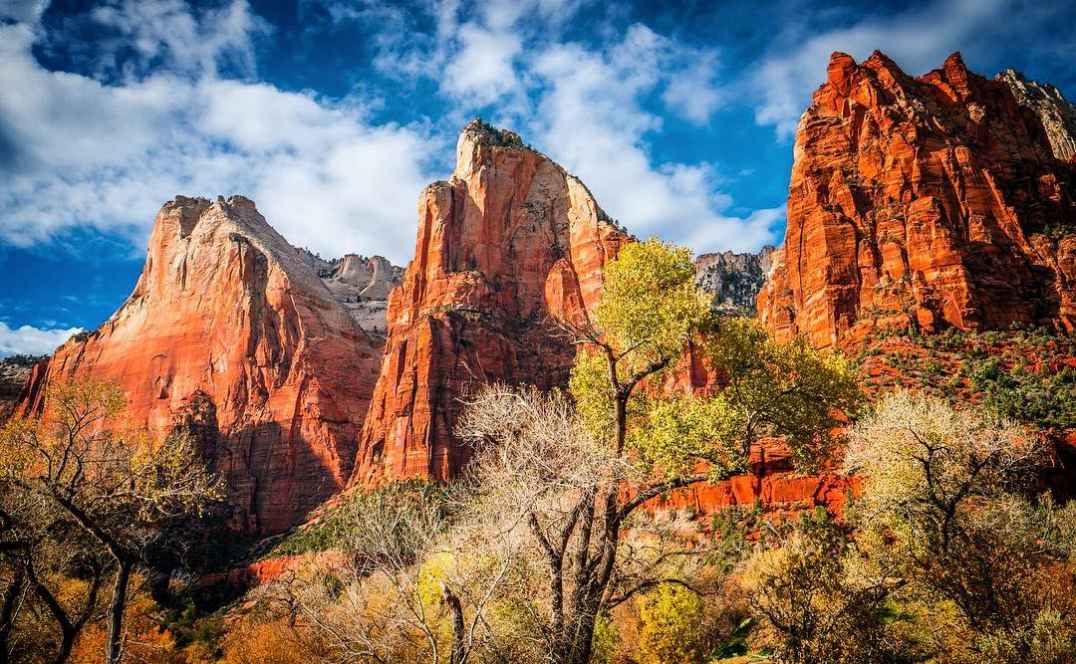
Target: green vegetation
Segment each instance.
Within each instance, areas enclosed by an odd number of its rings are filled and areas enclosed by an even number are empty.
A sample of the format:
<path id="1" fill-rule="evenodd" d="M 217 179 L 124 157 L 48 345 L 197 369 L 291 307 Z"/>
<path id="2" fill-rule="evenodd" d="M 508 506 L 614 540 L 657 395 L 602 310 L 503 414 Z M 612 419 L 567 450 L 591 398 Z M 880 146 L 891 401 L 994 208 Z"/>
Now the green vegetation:
<path id="1" fill-rule="evenodd" d="M 218 487 L 181 434 L 158 445 L 107 422 L 121 417 L 123 400 L 107 386 L 82 386 L 58 396 L 60 422 L 9 422 L 0 438 L 0 640 L 11 662 L 100 661 L 101 653 L 157 664 L 363 662 L 622 664 L 770 662 L 777 664 L 1076 664 L 1076 505 L 1041 491 L 1053 468 L 1056 430 L 1074 427 L 1075 342 L 1038 330 L 978 334 L 886 335 L 860 355 L 858 370 L 874 400 L 868 404 L 853 365 L 838 354 L 815 351 L 801 340 L 776 344 L 754 320 L 716 316 L 695 284 L 690 253 L 654 240 L 626 245 L 607 268 L 605 291 L 591 324 L 565 329 L 580 346 L 567 391 L 489 384 L 466 396 L 455 433 L 474 452 L 466 475 L 448 486 L 414 480 L 341 495 L 301 527 L 246 550 L 244 542 L 220 543 L 201 566 L 226 573 L 241 549 L 271 578 L 253 588 L 202 587 L 187 568 L 152 563 L 171 548 L 208 535 L 190 523 L 216 503 Z M 678 380 L 688 362 L 712 372 L 719 385 L 683 390 Z M 776 473 L 756 460 L 776 447 L 791 471 Z"/>
<path id="2" fill-rule="evenodd" d="M 877 389 L 900 387 L 913 388 L 934 396 L 944 397 L 954 404 L 970 402 L 980 404 L 996 417 L 1018 421 L 1044 429 L 1066 430 L 1076 427 L 1076 369 L 1071 363 L 1076 354 L 1076 344 L 1071 339 L 1040 329 L 972 333 L 950 329 L 941 334 L 924 336 L 891 334 L 878 336 L 874 343 L 861 352 L 858 359 L 862 373 L 867 374 L 866 386 Z"/>

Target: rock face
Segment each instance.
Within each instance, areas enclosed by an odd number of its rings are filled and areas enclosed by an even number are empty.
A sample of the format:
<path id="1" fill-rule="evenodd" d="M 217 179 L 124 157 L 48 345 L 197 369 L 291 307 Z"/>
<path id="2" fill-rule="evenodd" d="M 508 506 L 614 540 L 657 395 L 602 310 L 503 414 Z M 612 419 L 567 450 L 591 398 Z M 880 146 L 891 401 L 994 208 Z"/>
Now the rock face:
<path id="1" fill-rule="evenodd" d="M 713 296 L 712 306 L 715 310 L 728 313 L 743 313 L 754 316 L 756 309 L 756 298 L 765 281 L 771 265 L 771 257 L 776 248 L 767 245 L 758 253 L 734 253 L 730 251 L 700 255 L 695 259 L 696 275 L 696 284 Z"/>
<path id="2" fill-rule="evenodd" d="M 386 258 L 379 256 L 366 257 L 355 254 L 348 254 L 339 259 L 326 260 L 306 249 L 298 249 L 299 257 L 314 269 L 338 302 L 342 304 L 368 335 L 379 345 L 383 344 L 387 330 L 387 298 L 392 289 L 401 283 L 404 269 L 391 264 Z"/>
<path id="3" fill-rule="evenodd" d="M 16 403 L 21 392 L 29 377 L 34 366 L 45 357 L 38 356 L 17 355 L 0 359 L 0 423 L 4 420 Z"/>
<path id="4" fill-rule="evenodd" d="M 1012 69 L 1005 69 L 997 75 L 995 79 L 1008 85 L 1019 104 L 1035 112 L 1042 123 L 1055 156 L 1062 161 L 1073 161 L 1076 157 L 1076 106 L 1068 102 L 1055 86 L 1028 80 L 1020 73 Z"/>
<path id="5" fill-rule="evenodd" d="M 418 207 L 419 225 L 415 256 L 406 271 L 402 285 L 389 295 L 389 330 L 380 374 L 361 437 L 353 482 L 366 484 L 389 478 L 453 476 L 469 456 L 451 435 L 462 398 L 476 385 L 491 381 L 532 383 L 544 388 L 565 383 L 575 351 L 553 323 L 557 320 L 581 321 L 591 313 L 602 288 L 602 267 L 629 237 L 606 216 L 583 184 L 545 156 L 525 147 L 517 135 L 474 121 L 464 129 L 457 144 L 457 165 L 450 181 L 433 183 L 421 194 Z"/>
<path id="6" fill-rule="evenodd" d="M 216 202 L 180 197 L 164 205 L 157 217 L 143 273 L 128 300 L 96 331 L 63 344 L 49 361 L 37 366 L 18 407 L 23 414 L 41 411 L 48 383 L 87 376 L 114 381 L 126 392 L 130 420 L 161 437 L 179 425 L 197 432 L 209 460 L 226 478 L 238 528 L 261 532 L 279 531 L 299 521 L 308 511 L 344 486 L 353 469 L 355 446 L 376 377 L 379 356 L 370 339 L 336 300 L 311 266 L 269 226 L 250 200 L 236 196 Z"/>
<path id="7" fill-rule="evenodd" d="M 859 341 L 878 329 L 909 328 L 927 332 L 948 326 L 964 329 L 1007 329 L 1014 325 L 1047 325 L 1071 331 L 1076 323 L 1076 167 L 1057 159 L 1039 115 L 1019 104 L 1007 83 L 988 80 L 969 72 L 958 53 L 947 59 L 943 67 L 916 79 L 908 76 L 883 54 L 876 52 L 861 65 L 841 52 L 831 56 L 827 82 L 817 90 L 798 127 L 789 198 L 785 244 L 773 257 L 773 273 L 758 297 L 759 316 L 779 339 L 802 333 L 818 348 Z"/>

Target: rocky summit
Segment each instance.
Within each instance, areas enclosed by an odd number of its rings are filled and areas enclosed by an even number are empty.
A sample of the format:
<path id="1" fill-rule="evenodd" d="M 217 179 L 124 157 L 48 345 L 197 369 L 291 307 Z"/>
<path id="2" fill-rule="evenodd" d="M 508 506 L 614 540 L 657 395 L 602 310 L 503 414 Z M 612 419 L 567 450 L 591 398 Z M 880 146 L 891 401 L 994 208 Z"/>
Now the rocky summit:
<path id="1" fill-rule="evenodd" d="M 1035 113 L 1042 124 L 1055 157 L 1062 161 L 1076 161 L 1076 106 L 1066 100 L 1061 92 L 1053 85 L 1029 80 L 1020 73 L 1010 68 L 999 73 L 995 79 L 1008 85 L 1019 104 Z"/>
<path id="2" fill-rule="evenodd" d="M 454 441 L 453 428 L 463 398 L 476 386 L 487 382 L 532 383 L 544 388 L 565 384 L 575 350 L 558 326 L 558 321 L 583 322 L 597 303 L 602 285 L 602 267 L 629 238 L 602 210 L 584 184 L 547 157 L 525 146 L 518 135 L 475 121 L 465 127 L 458 141 L 456 167 L 450 179 L 429 185 L 419 197 L 417 249 L 400 286 L 389 295 L 388 338 L 369 413 L 360 436 L 354 483 L 367 484 L 390 478 L 421 477 L 446 478 L 456 474 L 468 457 L 466 449 Z"/>
<path id="3" fill-rule="evenodd" d="M 780 340 L 801 333 L 819 348 L 860 341 L 877 331 L 898 329 L 929 332 L 949 327 L 967 331 L 1041 325 L 1072 332 L 1076 318 L 1076 166 L 1063 160 L 1066 142 L 1054 140 L 1058 130 L 1045 128 L 1043 107 L 1032 85 L 1018 98 L 1008 80 L 992 81 L 968 71 L 959 53 L 949 57 L 942 67 L 916 79 L 906 74 L 887 56 L 877 52 L 861 64 L 842 52 L 832 54 L 826 79 L 800 120 L 796 138 L 784 245 L 773 257 L 773 272 L 758 298 L 759 317 Z"/>
<path id="4" fill-rule="evenodd" d="M 70 339 L 47 361 L 36 366 L 17 409 L 27 415 L 49 407 L 45 399 L 49 383 L 87 377 L 116 382 L 127 396 L 127 418 L 160 438 L 178 427 L 193 427 L 200 435 L 206 456 L 227 481 L 236 527 L 253 532 L 277 532 L 301 520 L 309 510 L 343 488 L 352 471 L 356 441 L 373 391 L 379 356 L 376 346 L 320 278 L 314 267 L 270 227 L 251 201 L 240 196 L 215 201 L 177 196 L 158 212 L 142 274 L 129 298 L 98 330 Z"/>
<path id="5" fill-rule="evenodd" d="M 735 253 L 730 251 L 702 254 L 695 259 L 696 275 L 696 284 L 707 292 L 713 295 L 712 305 L 715 310 L 730 313 L 755 315 L 757 295 L 764 284 L 772 263 L 771 259 L 776 248 L 767 245 L 757 253 Z"/>
<path id="6" fill-rule="evenodd" d="M 324 259 L 306 249 L 297 249 L 300 258 L 314 269 L 336 299 L 377 344 L 383 344 L 387 330 L 387 305 L 389 292 L 402 282 L 403 269 L 381 256 L 367 257 L 355 254 L 347 254 L 337 259 Z"/>

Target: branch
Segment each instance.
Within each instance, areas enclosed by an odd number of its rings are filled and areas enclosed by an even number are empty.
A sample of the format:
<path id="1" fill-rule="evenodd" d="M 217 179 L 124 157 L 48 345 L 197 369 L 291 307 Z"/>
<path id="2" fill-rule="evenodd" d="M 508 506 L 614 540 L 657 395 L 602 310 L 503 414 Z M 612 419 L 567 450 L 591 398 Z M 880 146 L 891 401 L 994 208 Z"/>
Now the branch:
<path id="1" fill-rule="evenodd" d="M 697 595 L 702 595 L 703 593 L 688 583 L 680 579 L 670 578 L 664 579 L 654 579 L 645 581 L 640 583 L 628 591 L 619 596 L 609 598 L 605 603 L 605 608 L 611 609 L 626 601 L 636 594 L 642 591 L 664 584 L 677 585 L 684 588 Z"/>

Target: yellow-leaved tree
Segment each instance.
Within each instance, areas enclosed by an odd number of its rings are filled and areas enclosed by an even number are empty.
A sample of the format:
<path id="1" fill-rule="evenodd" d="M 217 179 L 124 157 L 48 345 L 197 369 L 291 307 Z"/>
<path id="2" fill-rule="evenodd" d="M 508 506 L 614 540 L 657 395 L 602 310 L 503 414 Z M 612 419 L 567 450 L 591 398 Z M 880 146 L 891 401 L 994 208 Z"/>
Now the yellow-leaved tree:
<path id="1" fill-rule="evenodd" d="M 579 664 L 590 661 L 597 618 L 634 595 L 668 583 L 691 588 L 675 571 L 619 554 L 626 542 L 621 532 L 634 512 L 649 500 L 693 483 L 722 479 L 746 469 L 753 444 L 762 436 L 783 436 L 800 468 L 815 470 L 835 444 L 833 429 L 859 406 L 860 396 L 851 368 L 837 355 L 816 353 L 804 343 L 776 344 L 752 320 L 720 318 L 711 311 L 708 298 L 695 284 L 691 253 L 655 239 L 623 246 L 618 257 L 606 264 L 604 292 L 592 323 L 571 329 L 580 347 L 569 384 L 574 410 L 559 396 L 495 386 L 482 391 L 467 405 L 458 433 L 477 448 L 474 469 L 498 537 L 530 537 L 533 568 L 544 569 L 547 578 L 542 592 L 530 588 L 528 600 L 545 604 L 536 630 L 553 662 Z M 664 374 L 674 369 L 692 343 L 729 383 L 714 396 L 678 396 L 661 390 Z M 652 561 L 669 559 L 657 553 Z"/>
<path id="2" fill-rule="evenodd" d="M 103 572 L 112 576 L 113 592 L 106 611 L 108 622 L 105 659 L 108 664 L 120 662 L 123 648 L 123 622 L 131 579 L 143 558 L 143 552 L 172 523 L 199 515 L 223 497 L 220 480 L 208 469 L 191 436 L 179 432 L 157 442 L 143 432 L 122 427 L 124 399 L 118 387 L 95 379 L 55 384 L 47 396 L 45 414 L 36 418 L 10 420 L 0 431 L 0 517 L 3 521 L 4 564 L 49 611 L 60 633 L 52 660 L 64 662 L 79 631 L 90 617 Z M 66 570 L 53 564 L 74 547 L 81 548 L 80 566 L 100 564 L 108 569 L 95 568 L 86 602 L 73 612 L 48 589 L 44 566 L 61 576 Z"/>

